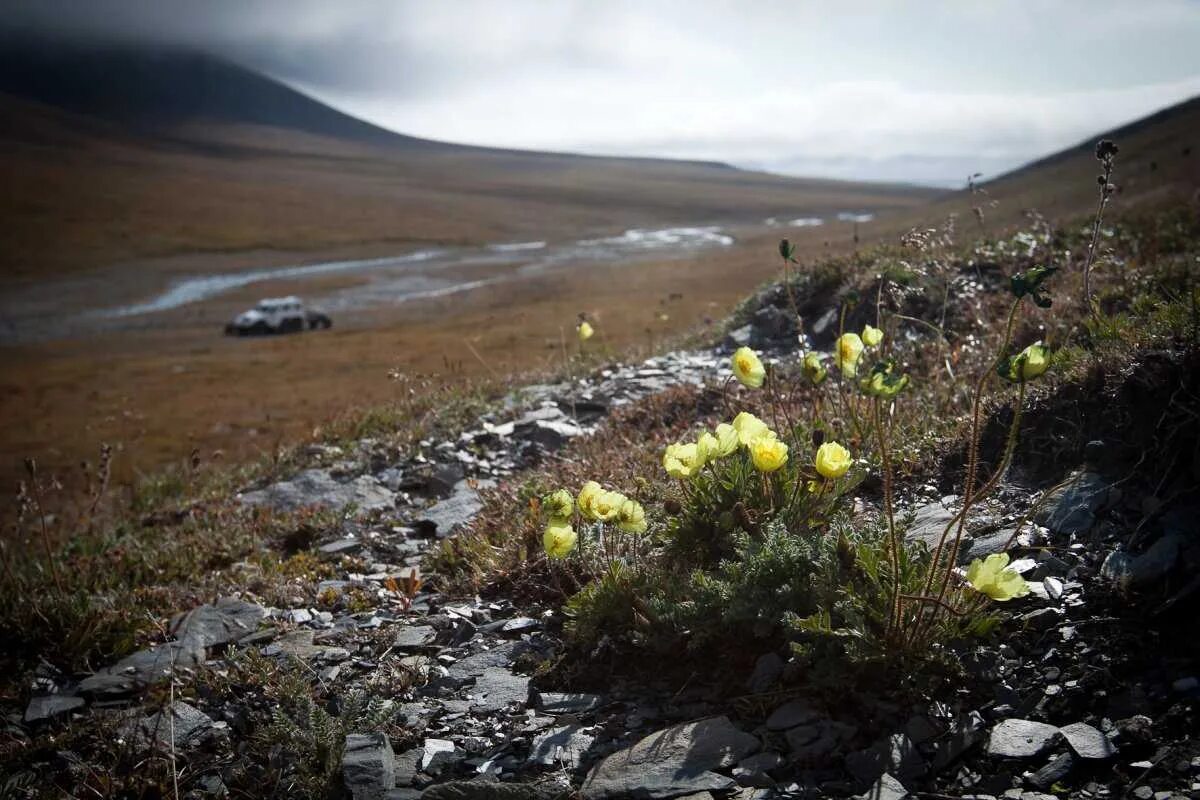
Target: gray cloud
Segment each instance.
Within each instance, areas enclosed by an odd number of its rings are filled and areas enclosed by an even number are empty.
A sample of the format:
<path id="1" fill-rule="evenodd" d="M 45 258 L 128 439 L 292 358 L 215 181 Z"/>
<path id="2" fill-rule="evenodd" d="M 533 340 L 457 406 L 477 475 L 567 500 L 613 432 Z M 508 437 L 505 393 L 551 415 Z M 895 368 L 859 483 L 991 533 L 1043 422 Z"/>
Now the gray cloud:
<path id="1" fill-rule="evenodd" d="M 201 47 L 277 77 L 340 108 L 413 135 L 498 146 L 709 158 L 791 172 L 844 177 L 956 182 L 968 171 L 998 172 L 1200 91 L 1200 9 L 1194 0 L 1045 0 L 1036 4 L 1015 0 L 973 4 L 944 0 L 844 0 L 834 3 L 609 0 L 406 2 L 316 2 L 312 0 L 137 0 L 76 3 L 9 1 L 0 17 L 0 30 Z"/>

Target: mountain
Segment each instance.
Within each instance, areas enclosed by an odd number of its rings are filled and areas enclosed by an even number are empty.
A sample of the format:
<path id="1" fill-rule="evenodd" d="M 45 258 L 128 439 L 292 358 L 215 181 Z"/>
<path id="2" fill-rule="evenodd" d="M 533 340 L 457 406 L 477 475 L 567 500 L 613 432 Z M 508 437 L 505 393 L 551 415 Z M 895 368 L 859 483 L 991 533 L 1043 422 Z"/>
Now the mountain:
<path id="1" fill-rule="evenodd" d="M 531 152 L 452 145 L 394 133 L 341 113 L 277 81 L 213 56 L 186 50 L 38 42 L 0 48 L 0 179 L 10 190 L 0 197 L 0 218 L 5 220 L 6 247 L 0 255 L 0 277 L 35 280 L 42 276 L 183 253 L 279 250 L 319 252 L 371 245 L 397 252 L 420 246 L 569 238 L 641 227 L 761 221 L 767 216 L 828 214 L 844 210 L 879 212 L 917 206 L 939 192 L 910 186 L 785 178 L 714 163 Z"/>

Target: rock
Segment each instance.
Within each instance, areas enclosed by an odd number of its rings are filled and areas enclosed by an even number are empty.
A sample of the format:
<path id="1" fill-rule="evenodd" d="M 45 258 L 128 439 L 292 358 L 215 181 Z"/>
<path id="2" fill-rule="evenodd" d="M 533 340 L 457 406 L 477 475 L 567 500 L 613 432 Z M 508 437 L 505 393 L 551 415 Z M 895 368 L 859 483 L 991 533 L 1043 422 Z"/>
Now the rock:
<path id="1" fill-rule="evenodd" d="M 437 630 L 430 626 L 413 625 L 415 626 L 406 626 L 399 629 L 393 642 L 393 647 L 401 651 L 420 650 L 432 646 L 437 636 Z"/>
<path id="2" fill-rule="evenodd" d="M 473 710 L 491 712 L 499 711 L 513 704 L 523 705 L 528 701 L 530 677 L 515 675 L 506 669 L 498 667 L 489 667 L 479 676 L 470 692 L 474 699 L 470 702 Z"/>
<path id="3" fill-rule="evenodd" d="M 520 641 L 512 641 L 503 643 L 491 648 L 461 659 L 448 667 L 449 676 L 455 679 L 467 680 L 482 675 L 487 668 L 498 667 L 506 667 L 512 664 L 519 655 L 532 649 L 530 645 Z"/>
<path id="4" fill-rule="evenodd" d="M 725 791 L 733 787 L 733 780 L 711 771 L 731 766 L 758 749 L 760 744 L 757 738 L 738 729 L 726 717 L 720 716 L 683 724 L 654 733 L 630 747 L 610 755 L 593 768 L 580 790 L 582 796 L 591 800 L 632 795 L 645 798 L 668 798 L 701 791 Z"/>
<path id="5" fill-rule="evenodd" d="M 979 712 L 970 712 L 969 714 L 961 715 L 956 719 L 953 726 L 946 736 L 936 742 L 933 766 L 935 772 L 940 771 L 954 762 L 968 750 L 982 740 L 985 723 Z"/>
<path id="6" fill-rule="evenodd" d="M 357 552 L 363 548 L 363 542 L 354 537 L 346 537 L 321 545 L 318 549 L 319 555 L 327 560 L 334 560 L 339 559 L 343 556 L 350 555 Z"/>
<path id="7" fill-rule="evenodd" d="M 456 484 L 450 496 L 424 511 L 414 524 L 422 535 L 443 538 L 451 535 L 470 522 L 482 508 L 482 501 L 476 489 L 472 487 L 468 481 L 464 480 Z"/>
<path id="8" fill-rule="evenodd" d="M 1061 753 L 1053 758 L 1044 766 L 1029 777 L 1028 782 L 1036 788 L 1045 790 L 1067 777 L 1074 765 L 1074 759 L 1070 753 Z"/>
<path id="9" fill-rule="evenodd" d="M 776 306 L 768 305 L 757 310 L 754 314 L 751 321 L 751 346 L 764 347 L 786 341 L 794 345 L 797 332 L 796 321 L 790 313 Z"/>
<path id="10" fill-rule="evenodd" d="M 176 673 L 194 668 L 204 662 L 204 648 L 194 637 L 182 641 L 169 643 L 135 653 L 81 681 L 79 685 L 80 692 L 87 695 L 104 696 L 124 695 L 139 691 Z"/>
<path id="11" fill-rule="evenodd" d="M 213 728 L 214 722 L 209 716 L 193 706 L 183 701 L 176 701 L 168 708 L 144 718 L 139 724 L 139 733 L 146 741 L 157 744 L 161 749 L 168 750 L 172 748 L 182 750 L 200 743 Z"/>
<path id="12" fill-rule="evenodd" d="M 394 770 L 395 786 L 400 787 L 408 787 L 413 783 L 420 766 L 421 759 L 424 752 L 422 748 L 412 748 L 394 756 Z"/>
<path id="13" fill-rule="evenodd" d="M 797 700 L 793 700 L 775 709 L 766 721 L 766 727 L 772 731 L 781 731 L 801 725 L 813 722 L 821 718 L 821 715 L 804 702 Z"/>
<path id="14" fill-rule="evenodd" d="M 528 617 L 518 617 L 504 621 L 500 629 L 501 633 L 510 635 L 530 632 L 539 628 L 541 624 L 539 621 Z"/>
<path id="15" fill-rule="evenodd" d="M 581 714 L 595 710 L 603 704 L 603 698 L 599 695 L 579 693 L 538 693 L 537 698 L 537 707 L 544 713 L 557 715 L 568 714 Z"/>
<path id="16" fill-rule="evenodd" d="M 58 694 L 32 697 L 27 707 L 23 718 L 26 723 L 45 721 L 69 712 L 84 706 L 85 702 L 82 698 L 73 696 Z"/>
<path id="17" fill-rule="evenodd" d="M 891 773 L 899 776 L 901 780 L 919 777 L 927 771 L 926 764 L 913 743 L 906 734 L 901 733 L 882 739 L 869 748 L 849 754 L 845 760 L 846 768 L 861 786 L 872 783 L 885 773 Z"/>
<path id="18" fill-rule="evenodd" d="M 1175 568 L 1187 539 L 1181 534 L 1172 532 L 1160 537 L 1144 552 L 1138 555 L 1134 555 L 1119 549 L 1112 552 L 1107 556 L 1101 567 L 1101 575 L 1127 589 L 1140 589 L 1159 583 Z"/>
<path id="19" fill-rule="evenodd" d="M 735 350 L 741 347 L 750 345 L 752 336 L 752 326 L 748 324 L 728 332 L 724 340 L 724 346 L 730 350 Z"/>
<path id="20" fill-rule="evenodd" d="M 784 661 L 777 653 L 771 652 L 758 657 L 754 670 L 745 683 L 748 690 L 753 693 L 762 693 L 767 691 L 778 682 L 784 668 Z"/>
<path id="21" fill-rule="evenodd" d="M 559 800 L 570 795 L 570 789 L 556 782 L 550 781 L 542 783 L 502 783 L 484 780 L 463 780 L 438 784 L 427 788 L 421 795 L 421 800 Z"/>
<path id="22" fill-rule="evenodd" d="M 465 754 L 458 750 L 453 741 L 429 738 L 424 741 L 423 750 L 420 762 L 420 770 L 435 776 L 447 767 L 459 762 L 465 758 Z"/>
<path id="23" fill-rule="evenodd" d="M 1057 625 L 1059 621 L 1063 618 L 1063 612 L 1057 608 L 1051 607 L 1040 608 L 1023 615 L 1017 618 L 1026 626 L 1035 630 L 1046 630 Z"/>
<path id="24" fill-rule="evenodd" d="M 1038 523 L 1059 534 L 1072 535 L 1087 532 L 1095 525 L 1095 515 L 1119 499 L 1119 490 L 1115 489 L 1098 473 L 1085 471 L 1078 474 L 1072 482 L 1054 491 L 1043 501 L 1034 518 Z"/>
<path id="25" fill-rule="evenodd" d="M 815 763 L 826 759 L 853 737 L 858 730 L 853 726 L 827 720 L 820 720 L 812 724 L 803 725 L 789 729 L 785 737 L 789 745 L 791 760 L 798 763 Z"/>
<path id="26" fill-rule="evenodd" d="M 934 502 L 919 507 L 915 510 L 913 519 L 905 533 L 905 538 L 909 541 L 921 541 L 931 552 L 936 548 L 948 524 L 954 516 L 954 512 L 948 509 L 940 502 Z M 953 529 L 946 538 L 948 547 L 954 535 Z"/>
<path id="27" fill-rule="evenodd" d="M 545 766 L 555 766 L 564 765 L 571 769 L 577 769 L 594 742 L 594 737 L 584 732 L 582 726 L 572 725 L 553 728 L 535 738 L 530 748 L 528 762 Z"/>
<path id="28" fill-rule="evenodd" d="M 215 603 L 202 605 L 173 618 L 168 629 L 177 640 L 191 640 L 203 647 L 213 647 L 236 641 L 257 631 L 259 624 L 268 614 L 268 610 L 259 605 L 232 598 L 222 598 Z"/>
<path id="29" fill-rule="evenodd" d="M 908 792 L 901 782 L 889 774 L 884 774 L 879 777 L 871 788 L 866 793 L 856 796 L 861 800 L 903 800 L 908 796 Z"/>
<path id="30" fill-rule="evenodd" d="M 580 427 L 565 420 L 538 420 L 528 427 L 516 427 L 515 435 L 527 441 L 535 443 L 548 450 L 557 450 L 564 446 L 569 440 L 583 434 L 584 430 Z"/>
<path id="31" fill-rule="evenodd" d="M 285 633 L 261 651 L 263 655 L 271 657 L 284 655 L 296 658 L 303 661 L 322 660 L 335 662 L 347 660 L 351 656 L 346 649 L 340 647 L 314 644 L 314 630 L 301 629 Z"/>
<path id="32" fill-rule="evenodd" d="M 1039 722 L 1021 719 L 1007 719 L 998 724 L 991 732 L 987 749 L 989 755 L 994 757 L 1017 758 L 1028 758 L 1040 754 L 1052 743 L 1059 733 L 1059 729 L 1054 726 Z"/>
<path id="33" fill-rule="evenodd" d="M 350 734 L 346 737 L 342 761 L 342 768 L 344 784 L 354 800 L 380 800 L 396 786 L 395 767 L 395 758 L 389 738 L 385 733 Z"/>
<path id="34" fill-rule="evenodd" d="M 1078 722 L 1059 728 L 1059 732 L 1064 736 L 1072 750 L 1079 758 L 1100 760 L 1109 758 L 1116 754 L 1116 748 L 1104 733 L 1092 726 L 1082 722 Z"/>
<path id="35" fill-rule="evenodd" d="M 772 751 L 764 751 L 742 759 L 734 769 L 732 775 L 739 785 L 760 788 L 768 788 L 776 785 L 775 781 L 768 773 L 782 766 L 785 760 L 779 753 Z"/>
<path id="36" fill-rule="evenodd" d="M 288 480 L 276 483 L 260 490 L 242 493 L 238 499 L 246 505 L 266 506 L 278 511 L 289 511 L 311 506 L 322 506 L 340 510 L 351 505 L 361 511 L 385 510 L 394 508 L 395 494 L 374 477 L 369 475 L 362 475 L 346 482 L 339 482 L 327 469 L 308 469 Z"/>

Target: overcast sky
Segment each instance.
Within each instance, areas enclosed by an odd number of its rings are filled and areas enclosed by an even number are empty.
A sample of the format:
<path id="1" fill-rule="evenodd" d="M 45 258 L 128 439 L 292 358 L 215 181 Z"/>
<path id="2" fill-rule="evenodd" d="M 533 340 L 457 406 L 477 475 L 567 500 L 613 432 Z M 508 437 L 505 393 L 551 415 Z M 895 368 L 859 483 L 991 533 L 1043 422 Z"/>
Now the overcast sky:
<path id="1" fill-rule="evenodd" d="M 345 111 L 405 133 L 456 142 L 522 148 L 712 159 L 796 174 L 960 185 L 970 172 L 998 173 L 1200 92 L 1200 0 L 874 0 L 825 2 L 597 0 L 354 2 L 350 0 L 265 0 L 32 2 L 7 0 L 0 16 L 7 27 L 198 45 L 266 72 Z"/>

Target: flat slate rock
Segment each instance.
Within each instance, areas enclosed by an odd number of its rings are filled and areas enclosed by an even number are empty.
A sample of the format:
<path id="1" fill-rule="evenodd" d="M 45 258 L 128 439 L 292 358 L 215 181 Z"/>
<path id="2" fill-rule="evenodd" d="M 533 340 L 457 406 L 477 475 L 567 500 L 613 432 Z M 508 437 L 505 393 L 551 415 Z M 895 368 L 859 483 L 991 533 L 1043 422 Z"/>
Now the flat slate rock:
<path id="1" fill-rule="evenodd" d="M 238 640 L 257 631 L 260 621 L 268 615 L 268 610 L 257 604 L 231 598 L 223 598 L 214 604 L 205 604 L 175 616 L 170 623 L 169 632 L 179 640 L 192 640 L 204 647 L 213 647 Z"/>
<path id="2" fill-rule="evenodd" d="M 433 645 L 437 635 L 437 630 L 430 626 L 413 625 L 400 628 L 397 632 L 393 645 L 396 649 L 404 651 L 409 650 L 423 649 Z"/>
<path id="3" fill-rule="evenodd" d="M 474 687 L 469 690 L 473 698 L 471 704 L 472 710 L 491 712 L 499 711 L 512 705 L 524 705 L 528 700 L 531 679 L 527 676 L 516 675 L 502 667 L 488 667 L 477 677 Z"/>
<path id="4" fill-rule="evenodd" d="M 204 662 L 204 648 L 194 638 L 182 641 L 167 643 L 154 648 L 137 652 L 109 667 L 101 670 L 81 681 L 79 687 L 80 693 L 98 696 L 119 696 L 137 692 L 178 672 L 193 669 Z"/>
<path id="5" fill-rule="evenodd" d="M 734 780 L 712 771 L 732 766 L 760 748 L 758 738 L 735 727 L 727 717 L 719 716 L 682 724 L 651 734 L 632 746 L 612 754 L 595 766 L 580 789 L 582 796 L 591 800 L 632 796 L 657 800 L 706 791 L 726 792 L 735 786 Z"/>
<path id="6" fill-rule="evenodd" d="M 462 480 L 455 485 L 450 496 L 427 509 L 414 521 L 414 525 L 423 535 L 444 538 L 453 534 L 467 524 L 482 510 L 483 504 L 478 492 L 468 481 Z M 486 486 L 489 482 L 477 482 L 477 485 Z"/>
<path id="7" fill-rule="evenodd" d="M 767 728 L 772 731 L 783 731 L 797 726 L 815 722 L 821 718 L 821 714 L 802 701 L 794 700 L 788 702 L 774 710 L 766 721 Z"/>
<path id="8" fill-rule="evenodd" d="M 139 724 L 139 732 L 147 741 L 155 743 L 164 750 L 174 749 L 181 750 L 197 744 L 213 729 L 214 721 L 205 713 L 183 701 L 176 701 L 169 707 L 144 718 Z"/>
<path id="9" fill-rule="evenodd" d="M 586 754 L 594 742 L 594 737 L 584 732 L 582 726 L 571 725 L 553 728 L 539 735 L 533 740 L 528 759 L 530 763 L 546 766 L 555 766 L 564 765 L 572 769 L 578 768 Z"/>
<path id="10" fill-rule="evenodd" d="M 382 800 L 396 785 L 395 756 L 388 736 L 384 733 L 350 734 L 346 737 L 342 761 L 342 767 L 344 784 L 354 800 Z"/>
<path id="11" fill-rule="evenodd" d="M 1040 506 L 1034 518 L 1038 523 L 1059 534 L 1079 534 L 1090 530 L 1096 522 L 1096 514 L 1112 502 L 1116 493 L 1102 476 L 1093 472 L 1083 472 L 1078 474 L 1075 480 L 1051 493 Z"/>
<path id="12" fill-rule="evenodd" d="M 599 695 L 582 693 L 562 693 L 544 692 L 537 695 L 537 707 L 544 713 L 557 715 L 586 713 L 598 709 L 604 702 L 603 697 Z"/>
<path id="13" fill-rule="evenodd" d="M 504 783 L 482 780 L 459 780 L 433 785 L 423 791 L 420 800 L 564 800 L 572 795 L 570 788 L 552 781 L 540 783 Z"/>
<path id="14" fill-rule="evenodd" d="M 1059 731 L 1066 739 L 1073 752 L 1082 759 L 1088 759 L 1101 760 L 1110 758 L 1116 754 L 1116 748 L 1111 741 L 1103 732 L 1092 726 L 1085 723 L 1080 722 L 1060 727 Z"/>
<path id="15" fill-rule="evenodd" d="M 85 702 L 82 698 L 68 695 L 47 695 L 32 697 L 27 707 L 23 718 L 26 723 L 38 722 L 51 719 L 84 706 Z"/>
<path id="16" fill-rule="evenodd" d="M 1024 719 L 1006 719 L 993 728 L 987 746 L 988 755 L 996 757 L 1019 758 L 1029 758 L 1035 756 L 1046 750 L 1059 734 L 1059 729 L 1052 725 Z"/>
<path id="17" fill-rule="evenodd" d="M 385 510 L 395 508 L 395 494 L 376 478 L 370 475 L 361 475 L 346 482 L 338 481 L 327 469 L 308 469 L 288 480 L 279 482 L 262 489 L 243 493 L 238 497 L 243 504 L 269 507 L 278 511 L 290 511 L 311 506 L 320 506 L 338 509 L 344 508 L 352 504 L 360 511 Z"/>
<path id="18" fill-rule="evenodd" d="M 856 797 L 860 800 L 904 800 L 909 794 L 901 782 L 889 774 L 884 773 L 867 792 Z"/>

